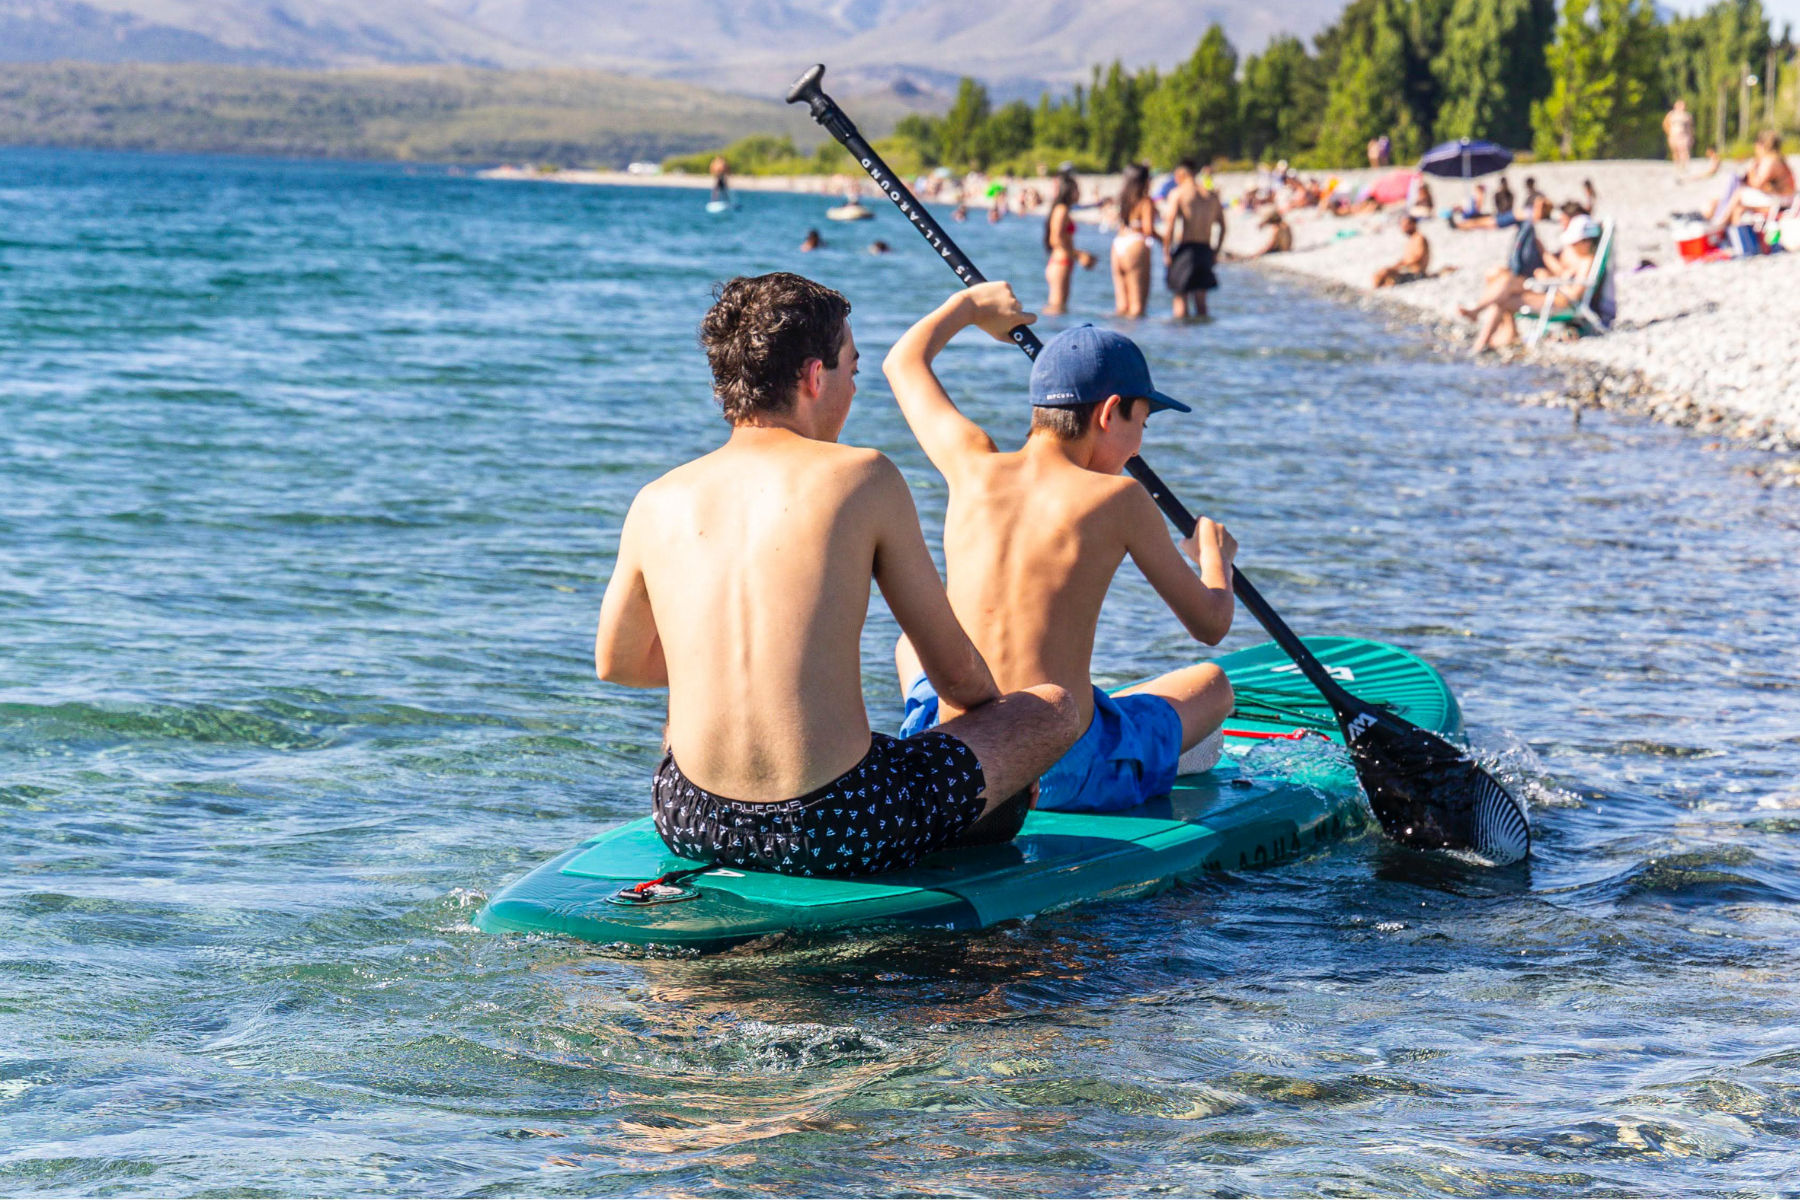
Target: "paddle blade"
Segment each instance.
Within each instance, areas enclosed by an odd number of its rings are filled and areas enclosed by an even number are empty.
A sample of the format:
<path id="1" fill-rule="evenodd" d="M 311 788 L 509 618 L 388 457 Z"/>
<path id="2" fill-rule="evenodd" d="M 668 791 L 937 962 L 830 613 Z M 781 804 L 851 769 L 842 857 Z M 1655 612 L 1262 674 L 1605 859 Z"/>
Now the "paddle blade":
<path id="1" fill-rule="evenodd" d="M 1497 866 L 1522 861 L 1530 851 L 1530 828 L 1523 806 L 1470 757 L 1438 736 L 1386 714 L 1367 709 L 1348 723 L 1349 750 L 1375 815 L 1391 838 L 1414 848 L 1472 851 Z"/>

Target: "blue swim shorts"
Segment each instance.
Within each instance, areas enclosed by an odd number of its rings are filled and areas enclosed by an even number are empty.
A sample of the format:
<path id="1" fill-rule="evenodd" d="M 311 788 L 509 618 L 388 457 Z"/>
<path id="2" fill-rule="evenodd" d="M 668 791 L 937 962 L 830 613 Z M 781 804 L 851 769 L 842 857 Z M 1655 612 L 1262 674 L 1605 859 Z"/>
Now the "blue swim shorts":
<path id="1" fill-rule="evenodd" d="M 1173 706 L 1161 697 L 1142 693 L 1115 697 L 1094 688 L 1094 717 L 1083 737 L 1041 778 L 1038 807 L 1045 810 L 1102 812 L 1128 809 L 1169 792 L 1176 776 L 1183 741 L 1180 718 Z M 938 696 L 923 673 L 908 687 L 900 735 L 903 739 L 938 723 Z"/>

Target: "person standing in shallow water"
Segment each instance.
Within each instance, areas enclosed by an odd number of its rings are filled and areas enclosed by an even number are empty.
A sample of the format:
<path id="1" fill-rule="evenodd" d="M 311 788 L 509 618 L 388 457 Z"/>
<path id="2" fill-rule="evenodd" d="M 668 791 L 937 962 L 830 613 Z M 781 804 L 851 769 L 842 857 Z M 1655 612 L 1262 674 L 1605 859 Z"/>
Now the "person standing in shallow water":
<path id="1" fill-rule="evenodd" d="M 1079 184 L 1073 172 L 1065 170 L 1059 177 L 1058 188 L 1046 218 L 1043 241 L 1047 257 L 1045 274 L 1049 290 L 1049 298 L 1044 310 L 1047 314 L 1061 314 L 1067 311 L 1073 269 L 1077 262 L 1085 268 L 1091 268 L 1095 261 L 1092 255 L 1077 249 L 1074 243 L 1076 227 L 1072 214 L 1079 198 Z"/>
<path id="2" fill-rule="evenodd" d="M 673 852 L 699 861 L 800 875 L 862 876 L 899 868 L 950 845 L 1011 839 L 1024 819 L 1036 781 L 1077 739 L 1077 709 L 1066 689 L 1044 683 L 1002 697 L 984 660 L 959 624 L 926 547 L 906 481 L 883 454 L 837 443 L 856 390 L 857 353 L 843 296 L 797 274 L 777 273 L 723 284 L 700 330 L 730 434 L 722 447 L 644 486 L 629 507 L 601 610 L 594 654 L 599 678 L 632 687 L 668 688 L 666 750 L 652 782 L 652 810 L 658 832 Z M 862 695 L 861 640 L 872 578 L 915 648 L 927 677 L 963 715 L 919 736 L 898 739 L 870 731 Z M 1009 331 L 996 324 L 986 331 L 1005 342 Z"/>
<path id="3" fill-rule="evenodd" d="M 1166 283 L 1172 295 L 1172 313 L 1175 318 L 1208 315 L 1206 292 L 1219 286 L 1213 269 L 1226 232 L 1223 206 L 1217 194 L 1199 183 L 1196 164 L 1184 159 L 1175 169 L 1176 190 L 1170 196 L 1163 232 Z"/>
<path id="4" fill-rule="evenodd" d="M 1155 237 L 1155 204 L 1149 195 L 1150 171 L 1142 164 L 1134 163 L 1127 166 L 1119 199 L 1120 228 L 1111 245 L 1111 263 L 1115 294 L 1115 315 L 1141 318 L 1145 310 L 1151 281 L 1151 242 Z"/>

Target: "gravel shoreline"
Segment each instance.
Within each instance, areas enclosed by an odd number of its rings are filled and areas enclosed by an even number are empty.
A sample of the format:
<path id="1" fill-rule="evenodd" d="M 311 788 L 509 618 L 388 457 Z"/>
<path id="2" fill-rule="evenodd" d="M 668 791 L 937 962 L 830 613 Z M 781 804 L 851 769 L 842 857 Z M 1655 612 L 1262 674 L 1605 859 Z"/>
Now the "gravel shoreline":
<path id="1" fill-rule="evenodd" d="M 1579 195 L 1582 179 L 1592 180 L 1598 197 L 1595 216 L 1617 220 L 1614 266 L 1619 319 L 1609 335 L 1507 352 L 1564 368 L 1562 389 L 1529 398 L 1540 403 L 1632 411 L 1767 450 L 1800 451 L 1800 343 L 1792 337 L 1791 303 L 1800 288 L 1800 252 L 1698 265 L 1681 265 L 1668 225 L 1671 213 L 1697 210 L 1720 191 L 1721 178 L 1681 181 L 1670 163 L 1649 161 L 1531 164 L 1507 171 L 1517 193 L 1528 174 L 1556 201 Z M 1432 248 L 1433 271 L 1457 270 L 1378 292 L 1369 288 L 1373 272 L 1398 258 L 1403 239 L 1392 217 L 1369 216 L 1340 219 L 1309 212 L 1292 217 L 1295 251 L 1261 260 L 1264 268 L 1327 283 L 1413 322 L 1423 321 L 1450 348 L 1469 349 L 1475 327 L 1455 313 L 1455 305 L 1474 302 L 1487 269 L 1503 260 L 1513 231 L 1453 229 L 1437 218 L 1421 223 Z M 1260 242 L 1253 220 L 1238 209 L 1229 214 L 1227 248 L 1245 253 Z M 1432 181 L 1440 207 L 1462 197 L 1460 181 Z M 1241 176 L 1218 180 L 1227 197 L 1243 189 Z"/>

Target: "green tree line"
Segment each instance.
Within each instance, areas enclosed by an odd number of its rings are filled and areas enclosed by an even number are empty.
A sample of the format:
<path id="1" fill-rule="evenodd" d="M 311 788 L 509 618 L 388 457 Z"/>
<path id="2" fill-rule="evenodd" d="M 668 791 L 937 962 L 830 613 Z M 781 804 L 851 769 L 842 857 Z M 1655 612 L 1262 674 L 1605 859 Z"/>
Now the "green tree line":
<path id="1" fill-rule="evenodd" d="M 1309 45 L 1294 37 L 1276 37 L 1258 54 L 1242 58 L 1217 23 L 1208 29 L 1188 58 L 1166 73 L 1095 65 L 1089 82 L 1064 96 L 994 105 L 982 84 L 965 77 L 945 115 L 908 115 L 881 146 L 899 171 L 939 165 L 1023 174 L 1066 161 L 1083 170 L 1112 171 L 1140 158 L 1164 168 L 1183 158 L 1209 162 L 1284 158 L 1318 168 L 1365 165 L 1369 141 L 1387 135 L 1395 162 L 1405 162 L 1436 141 L 1484 137 L 1549 160 L 1660 154 L 1662 114 L 1679 97 L 1695 112 L 1700 145 L 1735 151 L 1765 125 L 1800 125 L 1795 48 L 1788 29 L 1775 38 L 1760 0 L 1720 0 L 1698 15 L 1662 19 L 1651 0 L 1353 0 Z"/>

